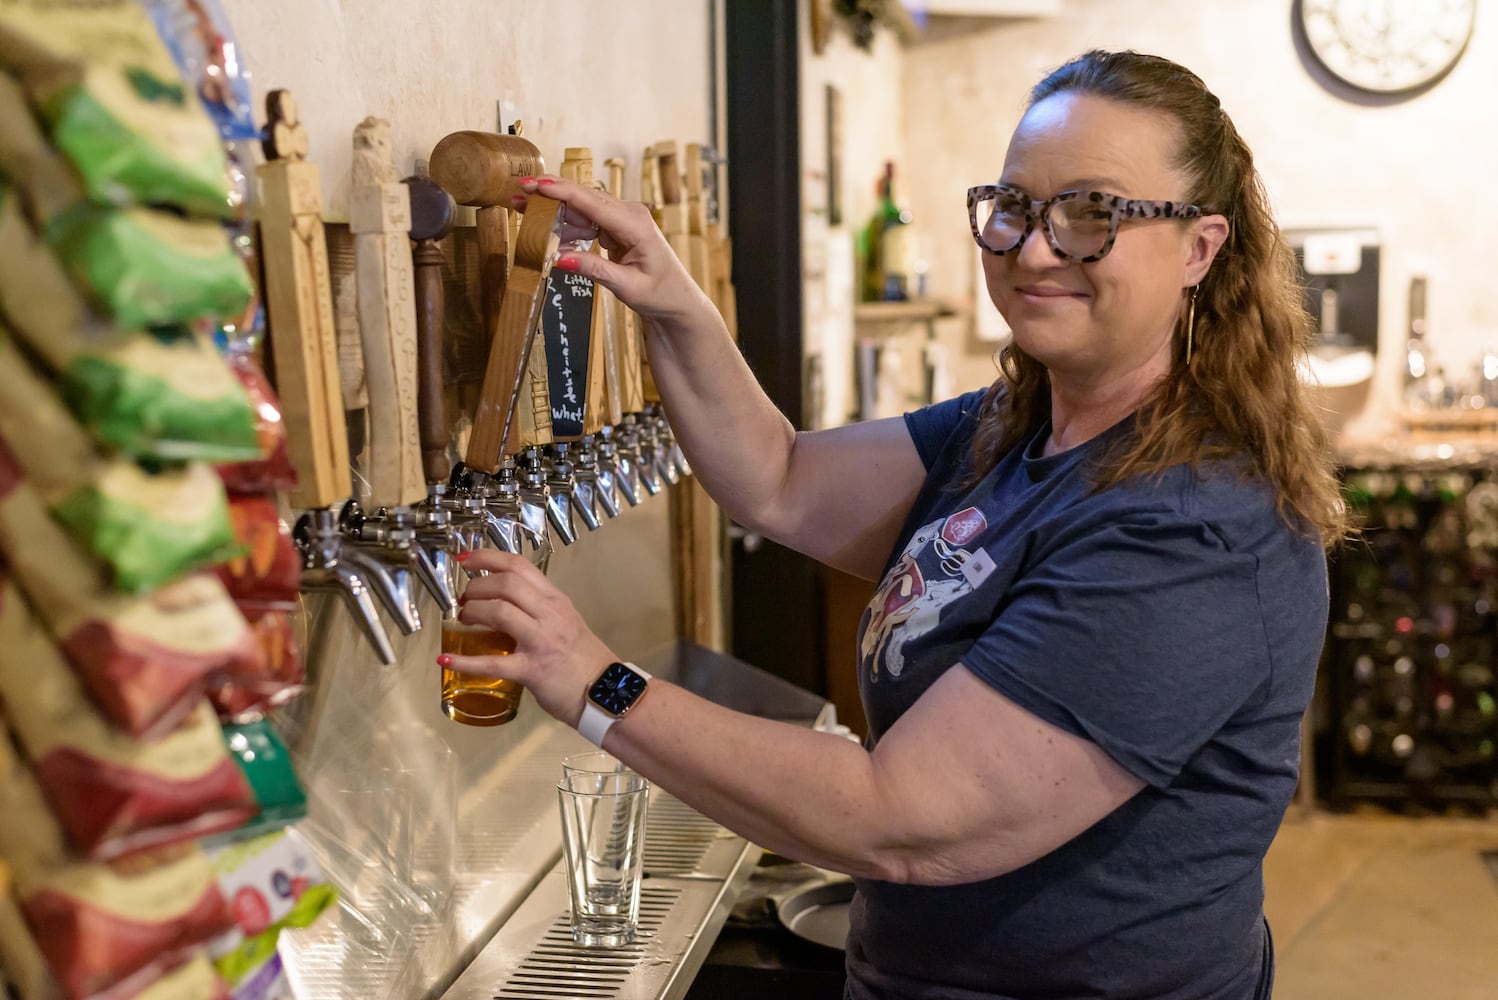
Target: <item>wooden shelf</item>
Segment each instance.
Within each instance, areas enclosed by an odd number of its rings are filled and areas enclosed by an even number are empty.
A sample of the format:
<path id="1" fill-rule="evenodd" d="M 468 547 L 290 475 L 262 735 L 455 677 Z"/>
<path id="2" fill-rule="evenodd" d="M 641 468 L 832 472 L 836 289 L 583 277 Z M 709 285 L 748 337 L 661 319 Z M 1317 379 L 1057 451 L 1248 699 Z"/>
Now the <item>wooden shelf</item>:
<path id="1" fill-rule="evenodd" d="M 855 306 L 854 321 L 860 324 L 926 322 L 958 315 L 957 311 L 949 304 L 935 300 L 918 300 L 902 302 L 860 302 Z"/>

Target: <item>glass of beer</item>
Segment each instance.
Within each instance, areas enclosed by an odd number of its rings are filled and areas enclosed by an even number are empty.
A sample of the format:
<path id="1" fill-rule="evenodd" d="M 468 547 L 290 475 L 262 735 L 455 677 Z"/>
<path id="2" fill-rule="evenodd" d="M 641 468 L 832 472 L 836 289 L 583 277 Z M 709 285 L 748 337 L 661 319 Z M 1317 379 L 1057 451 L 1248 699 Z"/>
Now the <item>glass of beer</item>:
<path id="1" fill-rule="evenodd" d="M 457 722 L 474 726 L 498 726 L 515 719 L 524 691 L 523 685 L 515 681 L 443 667 L 441 673 L 441 706 L 445 715 Z M 442 621 L 441 653 L 459 656 L 507 655 L 515 651 L 513 637 L 485 626 L 465 624 L 457 620 L 456 609 Z"/>

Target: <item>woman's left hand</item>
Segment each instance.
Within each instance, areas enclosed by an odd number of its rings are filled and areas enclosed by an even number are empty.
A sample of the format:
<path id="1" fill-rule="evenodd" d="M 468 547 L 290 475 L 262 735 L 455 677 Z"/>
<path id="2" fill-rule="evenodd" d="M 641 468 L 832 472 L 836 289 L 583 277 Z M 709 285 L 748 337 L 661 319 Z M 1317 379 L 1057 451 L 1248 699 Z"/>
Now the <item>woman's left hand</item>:
<path id="1" fill-rule="evenodd" d="M 574 727 L 582 715 L 586 689 L 617 656 L 590 630 L 569 599 L 525 558 L 492 550 L 478 550 L 461 557 L 466 569 L 487 571 L 488 575 L 471 578 L 460 598 L 459 620 L 465 624 L 485 626 L 514 638 L 515 651 L 508 655 L 476 656 L 439 655 L 438 664 L 465 672 L 514 680 L 524 684 L 545 712 Z"/>

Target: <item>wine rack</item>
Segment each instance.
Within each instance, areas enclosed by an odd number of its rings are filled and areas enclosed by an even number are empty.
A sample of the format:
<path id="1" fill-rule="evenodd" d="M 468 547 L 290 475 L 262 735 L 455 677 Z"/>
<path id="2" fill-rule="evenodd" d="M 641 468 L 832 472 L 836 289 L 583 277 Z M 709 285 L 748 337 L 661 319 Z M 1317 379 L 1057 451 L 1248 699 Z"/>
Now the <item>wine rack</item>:
<path id="1" fill-rule="evenodd" d="M 1342 808 L 1364 800 L 1420 808 L 1440 808 L 1462 803 L 1480 809 L 1493 805 L 1498 794 L 1498 516 L 1498 465 L 1463 467 L 1406 467 L 1345 470 L 1346 496 L 1363 534 L 1332 557 L 1330 626 L 1322 679 L 1329 697 L 1329 724 L 1323 735 L 1321 790 L 1329 805 Z"/>

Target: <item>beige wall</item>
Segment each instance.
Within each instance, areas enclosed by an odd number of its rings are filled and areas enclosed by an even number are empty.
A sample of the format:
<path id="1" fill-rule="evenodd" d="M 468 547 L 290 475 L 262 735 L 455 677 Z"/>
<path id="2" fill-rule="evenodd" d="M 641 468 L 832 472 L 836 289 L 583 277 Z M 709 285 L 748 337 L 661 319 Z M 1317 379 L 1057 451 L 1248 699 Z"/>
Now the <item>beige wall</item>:
<path id="1" fill-rule="evenodd" d="M 1490 291 L 1498 237 L 1498 199 L 1488 194 L 1498 159 L 1498 12 L 1481 5 L 1471 46 L 1450 76 L 1426 94 L 1394 106 L 1366 107 L 1342 101 L 1317 85 L 1300 61 L 1291 36 L 1289 4 L 1278 0 L 1067 0 L 1058 19 L 1000 21 L 904 49 L 899 62 L 904 126 L 902 156 L 910 205 L 932 241 L 933 294 L 973 301 L 975 265 L 961 195 L 967 186 L 996 178 L 1027 89 L 1048 70 L 1089 47 L 1134 48 L 1175 58 L 1203 76 L 1251 144 L 1284 227 L 1371 226 L 1381 231 L 1384 248 L 1379 365 L 1372 398 L 1353 428 L 1371 431 L 1387 419 L 1397 398 L 1409 280 L 1416 273 L 1430 276 L 1429 313 L 1435 352 L 1450 374 L 1464 376 L 1485 347 L 1498 347 L 1498 299 Z M 953 321 L 943 331 L 959 363 L 958 387 L 985 384 L 992 376 L 992 346 L 971 340 L 967 322 Z M 1358 404 L 1357 392 L 1338 398 L 1339 405 Z"/>

